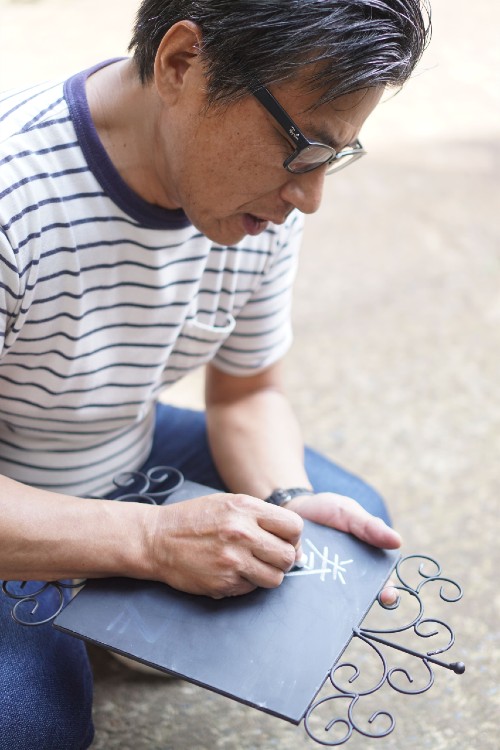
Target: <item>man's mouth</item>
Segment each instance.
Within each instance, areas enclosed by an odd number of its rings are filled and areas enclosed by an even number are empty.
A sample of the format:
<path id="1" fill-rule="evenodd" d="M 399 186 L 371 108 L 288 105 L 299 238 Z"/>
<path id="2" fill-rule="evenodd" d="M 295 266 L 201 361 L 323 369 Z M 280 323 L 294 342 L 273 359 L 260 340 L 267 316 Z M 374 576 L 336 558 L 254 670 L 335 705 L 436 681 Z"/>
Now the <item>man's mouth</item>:
<path id="1" fill-rule="evenodd" d="M 252 214 L 246 213 L 243 216 L 243 224 L 246 235 L 255 236 L 259 234 L 265 230 L 269 226 L 269 221 L 258 217 Z"/>

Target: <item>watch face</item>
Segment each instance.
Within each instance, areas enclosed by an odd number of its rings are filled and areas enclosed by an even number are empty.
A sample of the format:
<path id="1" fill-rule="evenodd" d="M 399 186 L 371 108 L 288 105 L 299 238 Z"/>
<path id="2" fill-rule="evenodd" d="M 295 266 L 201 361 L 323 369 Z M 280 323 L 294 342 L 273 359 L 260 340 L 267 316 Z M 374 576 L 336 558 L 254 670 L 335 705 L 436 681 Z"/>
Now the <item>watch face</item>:
<path id="1" fill-rule="evenodd" d="M 280 490 L 274 490 L 271 494 L 266 500 L 266 502 L 268 502 L 272 504 L 280 505 L 283 500 L 282 491 Z"/>

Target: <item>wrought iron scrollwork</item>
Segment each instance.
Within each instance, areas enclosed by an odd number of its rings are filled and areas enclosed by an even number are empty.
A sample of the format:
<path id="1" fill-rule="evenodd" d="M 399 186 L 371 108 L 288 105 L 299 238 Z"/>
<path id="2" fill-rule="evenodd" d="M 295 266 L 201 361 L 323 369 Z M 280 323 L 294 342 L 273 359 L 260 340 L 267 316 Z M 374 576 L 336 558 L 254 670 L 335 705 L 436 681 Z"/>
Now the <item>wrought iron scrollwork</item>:
<path id="1" fill-rule="evenodd" d="M 15 601 L 11 611 L 12 617 L 18 624 L 31 627 L 44 625 L 53 621 L 61 612 L 67 601 L 67 594 L 69 590 L 77 591 L 85 584 L 85 580 L 77 581 L 60 581 L 44 582 L 22 581 L 4 581 L 1 588 L 4 595 Z M 166 466 L 156 466 L 145 472 L 126 472 L 116 476 L 113 482 L 120 494 L 114 500 L 122 502 L 138 502 L 150 504 L 161 504 L 168 496 L 181 487 L 184 481 L 184 476 L 178 469 Z M 36 616 L 40 609 L 46 606 L 50 600 L 50 614 L 45 613 L 43 617 Z"/>
<path id="2" fill-rule="evenodd" d="M 184 475 L 177 469 L 166 466 L 157 466 L 144 473 L 136 471 L 123 473 L 115 477 L 113 481 L 116 488 L 125 492 L 114 499 L 124 502 L 138 502 L 156 505 L 162 503 L 168 496 L 181 487 L 184 481 Z"/>
<path id="3" fill-rule="evenodd" d="M 418 695 L 430 689 L 434 683 L 434 667 L 439 666 L 462 675 L 466 668 L 462 662 L 447 662 L 439 657 L 453 646 L 455 638 L 452 628 L 441 619 L 425 616 L 424 596 L 431 592 L 433 585 L 439 585 L 439 599 L 446 604 L 459 601 L 464 593 L 458 583 L 442 575 L 441 565 L 431 557 L 416 554 L 404 557 L 396 565 L 398 599 L 393 606 L 384 605 L 379 595 L 380 615 L 402 620 L 389 627 L 369 627 L 373 607 L 362 626 L 354 629 L 347 653 L 355 643 L 362 646 L 378 667 L 377 677 L 363 687 L 362 669 L 352 661 L 345 661 L 332 667 L 326 682 L 335 692 L 315 700 L 305 715 L 304 724 L 307 733 L 316 743 L 327 746 L 337 746 L 345 743 L 356 733 L 372 738 L 383 738 L 394 730 L 396 722 L 392 713 L 384 709 L 373 711 L 369 717 L 363 717 L 363 707 L 372 695 L 385 688 L 407 695 Z M 51 623 L 64 607 L 70 591 L 80 589 L 86 581 L 21 582 L 3 581 L 2 592 L 14 601 L 12 616 L 17 623 L 31 627 Z M 115 477 L 116 501 L 160 504 L 172 493 L 181 487 L 185 477 L 176 468 L 158 466 L 146 472 L 128 472 Z M 396 639 L 403 633 L 407 642 L 410 632 L 421 643 L 420 639 L 440 639 L 440 646 L 427 649 L 410 648 Z M 404 666 L 389 666 L 384 649 L 389 649 L 414 660 L 411 670 Z M 424 678 L 419 682 L 414 675 L 414 664 L 422 665 Z M 405 599 L 413 613 L 403 618 L 401 604 Z M 416 560 L 421 561 L 411 576 L 410 564 Z"/>
<path id="4" fill-rule="evenodd" d="M 372 739 L 388 736 L 394 729 L 396 724 L 394 716 L 388 710 L 377 710 L 363 721 L 357 715 L 364 699 L 380 690 L 385 686 L 405 695 L 415 695 L 423 693 L 430 689 L 434 683 L 433 667 L 440 666 L 459 674 L 464 674 L 465 666 L 462 662 L 448 662 L 436 657 L 448 651 L 455 642 L 454 632 L 448 624 L 438 618 L 424 617 L 423 591 L 434 583 L 440 584 L 439 597 L 444 603 L 458 602 L 464 594 L 458 583 L 442 575 L 441 566 L 432 558 L 422 555 L 410 555 L 401 559 L 396 566 L 395 575 L 400 583 L 395 586 L 399 593 L 395 605 L 387 606 L 382 603 L 379 594 L 378 602 L 383 609 L 389 611 L 398 610 L 404 597 L 409 597 L 418 611 L 401 624 L 394 624 L 390 627 L 361 627 L 353 629 L 353 638 L 350 645 L 356 642 L 368 647 L 369 653 L 374 654 L 381 674 L 367 687 L 356 689 L 355 684 L 361 675 L 361 669 L 349 660 L 332 666 L 328 679 L 335 692 L 315 701 L 308 710 L 304 722 L 305 729 L 310 738 L 319 744 L 327 746 L 338 746 L 346 743 L 355 732 Z M 384 646 L 419 660 L 424 669 L 424 684 L 416 684 L 413 674 L 404 666 L 390 667 L 382 650 Z M 438 647 L 427 650 L 412 649 L 394 639 L 396 635 L 411 632 L 419 638 L 441 638 L 445 634 L 445 642 Z M 414 560 L 421 560 L 417 573 L 417 583 L 412 586 L 406 572 L 409 563 Z M 341 714 L 340 705 L 343 701 L 346 711 Z M 430 565 L 433 572 L 426 572 L 426 566 Z"/>
<path id="5" fill-rule="evenodd" d="M 40 626 L 51 622 L 59 615 L 66 603 L 65 592 L 78 590 L 85 584 L 84 580 L 69 582 L 61 581 L 45 582 L 34 582 L 24 581 L 20 582 L 8 581 L 2 581 L 2 592 L 8 597 L 16 601 L 11 611 L 12 616 L 16 623 L 30 627 Z M 50 614 L 43 616 L 41 620 L 36 615 L 42 603 L 46 605 L 47 599 L 53 599 L 53 593 L 56 594 L 55 601 L 51 601 Z M 30 583 L 36 583 L 35 589 L 31 591 L 27 589 Z M 52 596 L 45 596 L 52 591 Z M 17 587 L 17 591 L 13 590 Z"/>

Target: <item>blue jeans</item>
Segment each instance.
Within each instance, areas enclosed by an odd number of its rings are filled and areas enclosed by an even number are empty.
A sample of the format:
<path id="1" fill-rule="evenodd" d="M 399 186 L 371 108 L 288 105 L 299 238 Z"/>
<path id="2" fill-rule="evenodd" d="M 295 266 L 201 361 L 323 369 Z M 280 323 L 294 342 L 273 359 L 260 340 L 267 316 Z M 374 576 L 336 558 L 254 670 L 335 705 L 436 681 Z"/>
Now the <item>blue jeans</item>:
<path id="1" fill-rule="evenodd" d="M 93 740 L 92 707 L 92 675 L 84 644 L 76 638 L 58 632 L 49 624 L 32 628 L 16 624 L 10 614 L 14 602 L 0 593 L 0 750 L 86 750 Z M 158 408 L 153 448 L 143 470 L 159 465 L 175 466 L 189 479 L 221 490 L 225 488 L 212 460 L 207 440 L 204 415 L 199 412 L 175 408 L 161 404 Z M 335 465 L 314 451 L 307 449 L 305 457 L 308 474 L 316 491 L 328 490 L 353 497 L 372 513 L 389 522 L 387 511 L 381 497 L 363 481 Z M 55 611 L 55 592 L 48 591 L 44 595 L 37 615 L 41 619 Z"/>
<path id="2" fill-rule="evenodd" d="M 57 631 L 49 624 L 29 628 L 15 623 L 10 614 L 15 601 L 0 593 L 0 750 L 83 750 L 89 747 L 93 739 L 92 708 L 92 676 L 85 645 L 80 641 Z M 39 599 L 40 604 L 35 616 L 40 620 L 49 617 L 57 610 L 59 599 L 54 589 L 49 588 Z M 23 605 L 21 617 L 28 619 L 29 605 Z M 29 581 L 28 586 L 30 592 L 41 586 Z M 18 585 L 9 584 L 9 589 L 21 593 Z"/>

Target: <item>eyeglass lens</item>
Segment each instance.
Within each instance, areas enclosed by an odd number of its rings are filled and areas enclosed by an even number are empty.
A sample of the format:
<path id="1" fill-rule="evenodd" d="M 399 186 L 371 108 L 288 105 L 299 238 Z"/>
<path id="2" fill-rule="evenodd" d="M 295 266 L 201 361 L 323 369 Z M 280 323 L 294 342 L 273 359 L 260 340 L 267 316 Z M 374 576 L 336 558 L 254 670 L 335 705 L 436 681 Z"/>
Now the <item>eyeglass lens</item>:
<path id="1" fill-rule="evenodd" d="M 311 171 L 329 162 L 327 174 L 344 168 L 361 156 L 362 152 L 348 150 L 339 152 L 332 160 L 332 152 L 329 148 L 318 145 L 312 145 L 303 149 L 287 164 L 287 168 L 294 173 L 303 173 Z"/>
<path id="2" fill-rule="evenodd" d="M 325 164 L 332 158 L 333 152 L 328 148 L 317 145 L 310 145 L 300 150 L 300 151 L 287 165 L 290 170 L 296 173 L 301 173 L 313 170 Z"/>
<path id="3" fill-rule="evenodd" d="M 360 149 L 357 151 L 353 151 L 339 152 L 333 162 L 329 166 L 326 173 L 327 174 L 343 169 L 348 166 L 352 163 L 360 158 L 364 155 L 364 151 Z"/>

